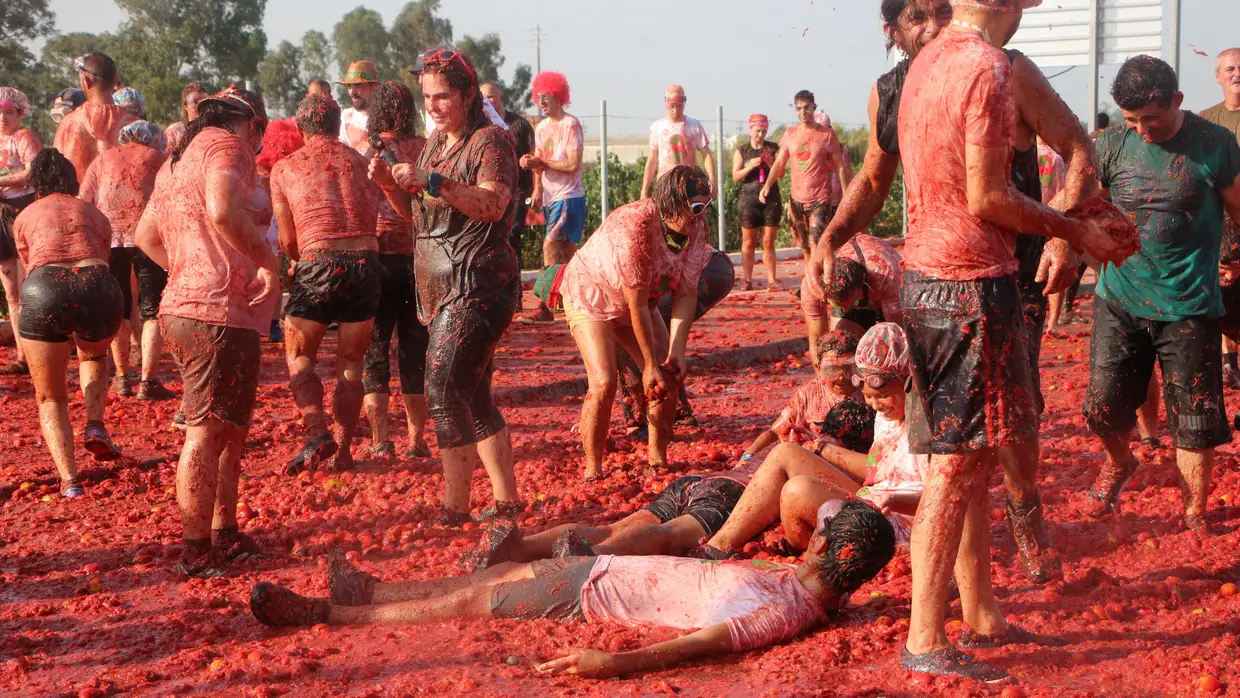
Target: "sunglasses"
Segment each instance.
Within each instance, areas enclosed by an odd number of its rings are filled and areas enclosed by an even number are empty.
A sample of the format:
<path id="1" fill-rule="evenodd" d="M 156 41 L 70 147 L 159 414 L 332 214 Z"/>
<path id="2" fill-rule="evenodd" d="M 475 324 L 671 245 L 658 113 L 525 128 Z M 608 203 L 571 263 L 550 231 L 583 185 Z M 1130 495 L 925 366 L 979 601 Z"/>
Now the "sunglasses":
<path id="1" fill-rule="evenodd" d="M 854 386 L 859 388 L 864 385 L 874 390 L 881 390 L 895 382 L 901 380 L 901 377 L 873 373 L 865 375 L 855 374 L 852 378 L 852 382 Z"/>
<path id="2" fill-rule="evenodd" d="M 85 61 L 85 56 L 82 56 L 75 58 L 73 66 L 76 72 L 83 72 L 98 79 L 102 79 L 101 76 L 86 68 Z"/>
<path id="3" fill-rule="evenodd" d="M 461 58 L 461 54 L 455 50 L 445 49 L 427 49 L 422 55 L 423 61 L 432 61 L 436 60 L 449 61 L 455 60 Z"/>
<path id="4" fill-rule="evenodd" d="M 702 215 L 710 206 L 713 202 L 713 198 L 712 198 L 705 202 L 695 202 L 690 204 L 690 210 L 693 216 L 697 216 Z"/>

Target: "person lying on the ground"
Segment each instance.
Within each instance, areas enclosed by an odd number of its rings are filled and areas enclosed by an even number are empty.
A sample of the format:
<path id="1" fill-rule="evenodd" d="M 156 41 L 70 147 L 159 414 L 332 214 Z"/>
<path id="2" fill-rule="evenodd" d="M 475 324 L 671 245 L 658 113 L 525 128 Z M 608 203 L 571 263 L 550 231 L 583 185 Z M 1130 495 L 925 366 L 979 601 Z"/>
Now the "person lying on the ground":
<path id="1" fill-rule="evenodd" d="M 504 562 L 528 562 L 555 557 L 610 555 L 692 555 L 694 549 L 717 532 L 730 515 L 762 461 L 758 458 L 745 460 L 731 470 L 690 474 L 670 482 L 649 505 L 611 524 L 591 525 L 572 523 L 560 525 L 525 537 L 512 520 L 504 519 L 488 523 L 476 549 L 462 556 L 459 565 L 468 571 L 477 571 Z M 823 423 L 820 437 L 856 451 L 868 450 L 873 440 L 874 411 L 860 401 L 845 400 L 830 411 Z"/>
<path id="2" fill-rule="evenodd" d="M 885 517 L 870 505 L 851 501 L 827 523 L 797 566 L 759 561 L 708 561 L 658 556 L 567 558 L 524 564 L 507 563 L 473 575 L 420 582 L 385 583 L 352 567 L 337 553 L 329 563 L 330 598 L 308 598 L 265 581 L 252 590 L 250 605 L 254 618 L 271 627 L 331 625 L 436 623 L 451 620 L 548 620 L 602 622 L 625 626 L 661 627 L 693 632 L 634 651 L 613 653 L 584 649 L 536 666 L 539 672 L 601 678 L 668 667 L 694 659 L 749 651 L 784 642 L 834 618 L 851 594 L 885 567 L 895 551 L 895 534 Z"/>
<path id="3" fill-rule="evenodd" d="M 854 357 L 858 340 L 857 335 L 840 330 L 829 332 L 821 338 L 815 376 L 795 392 L 780 415 L 770 428 L 758 435 L 746 450 L 743 460 L 750 458 L 774 444 L 782 442 L 803 443 L 813 442 L 814 424 L 821 422 L 830 409 L 846 399 L 860 397 L 853 380 L 855 362 Z"/>
<path id="4" fill-rule="evenodd" d="M 855 497 L 869 501 L 888 515 L 901 544 L 906 545 L 920 498 L 928 456 L 910 454 L 905 417 L 905 406 L 911 379 L 907 339 L 902 329 L 894 323 L 880 323 L 866 333 L 857 348 L 855 382 L 860 384 L 866 401 L 876 412 L 873 445 L 867 455 L 822 442 L 811 451 L 794 444 L 784 444 L 774 449 L 753 477 L 729 519 L 702 549 L 704 557 L 726 557 L 777 521 L 782 521 L 789 546 L 804 550 L 815 527 L 819 508 Z"/>

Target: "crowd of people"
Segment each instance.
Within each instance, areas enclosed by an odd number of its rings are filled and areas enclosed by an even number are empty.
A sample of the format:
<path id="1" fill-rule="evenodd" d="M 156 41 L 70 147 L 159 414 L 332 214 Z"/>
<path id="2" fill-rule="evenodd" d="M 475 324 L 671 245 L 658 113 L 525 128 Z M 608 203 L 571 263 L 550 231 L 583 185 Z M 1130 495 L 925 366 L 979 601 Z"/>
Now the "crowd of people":
<path id="1" fill-rule="evenodd" d="M 1085 268 L 1097 274 L 1084 420 L 1109 457 L 1089 494 L 1095 518 L 1113 516 L 1139 463 L 1129 444 L 1134 427 L 1157 447 L 1157 364 L 1183 495 L 1185 527 L 1205 537 L 1214 531 L 1207 507 L 1215 449 L 1232 438 L 1222 391 L 1240 380 L 1240 179 L 1240 48 L 1222 52 L 1215 67 L 1225 101 L 1199 115 L 1183 110 L 1177 74 L 1163 60 L 1137 55 L 1121 67 L 1110 90 L 1124 122 L 1089 135 L 1033 61 L 1004 47 L 1035 0 L 880 0 L 886 44 L 906 57 L 872 87 L 868 153 L 857 172 L 810 90 L 793 96 L 797 123 L 772 144 L 769 116 L 755 113 L 732 159 L 743 237 L 740 289 L 751 290 L 759 240 L 768 289 L 778 289 L 774 239 L 786 212 L 780 186 L 788 172 L 787 215 L 807 263 L 798 289 L 813 374 L 730 470 L 691 472 L 672 481 L 645 507 L 612 524 L 576 523 L 524 532 L 509 427 L 492 396 L 494 356 L 513 320 L 545 325 L 563 317 L 582 357 L 588 386 L 579 421 L 583 479 L 601 478 L 615 398 L 622 392 L 627 433 L 648 440 L 649 466 L 664 469 L 676 425 L 696 422 L 685 389 L 690 328 L 738 284 L 732 261 L 708 244 L 705 215 L 720 190 L 708 137 L 678 84 L 665 90 L 666 117 L 653 124 L 641 195 L 587 232 L 582 133 L 565 74 L 544 71 L 531 81 L 538 124 L 506 109 L 501 86 L 481 83 L 471 62 L 455 49 L 427 49 L 411 67 L 430 122 L 423 137 L 413 90 L 359 59 L 338 82 L 352 103 L 343 109 L 317 78 L 290 119 L 270 121 L 262 96 L 233 84 L 214 94 L 193 82 L 182 90 L 182 120 L 161 130 L 111 58 L 98 52 L 76 59 L 79 86 L 59 94 L 50 110 L 59 127 L 50 148 L 22 121 L 33 109 L 23 92 L 0 86 L 0 274 L 17 343 L 3 374 L 30 374 L 44 439 L 67 498 L 83 497 L 67 395 L 71 354 L 76 350 L 86 418 L 80 446 L 97 461 L 122 457 L 104 422 L 107 396 L 181 402 L 175 421 L 186 432 L 175 484 L 185 549 L 176 567 L 184 576 L 218 577 L 263 549 L 237 527 L 237 497 L 246 434 L 257 409 L 262 335 L 285 345 L 289 388 L 304 430 L 283 471 L 351 471 L 363 413 L 373 459 L 428 458 L 430 428 L 445 478 L 439 526 L 485 525 L 478 547 L 462 558 L 465 577 L 384 583 L 334 553 L 328 563 L 329 599 L 310 599 L 265 581 L 252 589 L 252 615 L 267 626 L 432 622 L 458 618 L 571 620 L 668 627 L 688 634 L 629 653 L 578 652 L 539 666 L 545 672 L 605 677 L 783 642 L 836 617 L 852 594 L 906 548 L 913 573 L 911 623 L 900 666 L 910 671 L 1003 682 L 1005 672 L 972 659 L 960 649 L 1058 642 L 1007 622 L 991 588 L 988 481 L 1002 467 L 1008 521 L 1027 579 L 1041 585 L 1063 576 L 1038 489 L 1041 337 L 1067 320 Z M 522 314 L 520 252 L 528 211 L 545 213 L 538 308 Z M 907 183 L 908 234 L 900 241 L 861 234 L 879 213 L 902 165 Z M 742 546 L 777 523 L 797 567 L 738 560 Z M 404 451 L 389 436 L 392 348 L 409 432 Z M 337 333 L 331 405 L 316 363 L 330 329 Z M 955 647 L 943 629 L 950 595 L 958 592 L 966 630 Z M 469 482 L 480 465 L 490 480 L 494 499 L 475 516 Z M 165 347 L 180 371 L 182 394 L 167 389 L 156 372 Z"/>

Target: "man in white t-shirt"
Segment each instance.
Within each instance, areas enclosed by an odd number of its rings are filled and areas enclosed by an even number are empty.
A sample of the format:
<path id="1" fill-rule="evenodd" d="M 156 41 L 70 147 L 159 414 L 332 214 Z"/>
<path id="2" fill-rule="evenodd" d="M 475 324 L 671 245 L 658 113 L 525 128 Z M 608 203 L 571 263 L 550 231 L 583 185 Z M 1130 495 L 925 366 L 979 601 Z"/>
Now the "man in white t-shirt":
<path id="1" fill-rule="evenodd" d="M 364 156 L 369 153 L 368 128 L 368 108 L 371 95 L 379 83 L 377 70 L 373 62 L 365 59 L 351 63 L 345 75 L 337 84 L 347 87 L 353 106 L 342 110 L 339 140 Z"/>
<path id="2" fill-rule="evenodd" d="M 582 166 L 584 146 L 583 129 L 578 119 L 564 110 L 570 102 L 570 89 L 564 74 L 545 70 L 532 80 L 532 89 L 535 101 L 545 117 L 536 127 L 534 151 L 520 158 L 520 167 L 536 172 L 531 206 L 545 211 L 546 233 L 543 243 L 544 268 L 567 263 L 572 259 L 583 237 L 586 212 L 586 200 L 582 177 Z M 555 315 L 543 301 L 537 309 L 519 319 L 526 322 L 552 322 Z"/>
<path id="3" fill-rule="evenodd" d="M 698 166 L 705 170 L 713 189 L 717 190 L 714 158 L 709 148 L 709 140 L 706 130 L 699 121 L 685 115 L 686 96 L 682 86 L 672 85 L 666 90 L 665 99 L 667 117 L 653 123 L 650 130 L 650 150 L 644 173 L 640 199 L 647 198 L 652 185 L 658 178 L 677 165 Z"/>
<path id="4" fill-rule="evenodd" d="M 417 624 L 455 620 L 545 620 L 598 622 L 629 627 L 662 627 L 689 632 L 681 637 L 629 652 L 578 651 L 534 667 L 541 673 L 602 678 L 670 666 L 686 660 L 753 650 L 784 642 L 830 620 L 852 594 L 886 565 L 895 551 L 895 533 L 885 517 L 870 505 L 855 501 L 845 504 L 811 543 L 799 566 L 757 561 L 711 561 L 659 556 L 564 557 L 527 564 L 506 563 L 472 575 L 389 585 L 353 568 L 339 553 L 332 556 L 329 565 L 330 599 L 309 599 L 267 582 L 256 585 L 251 593 L 251 611 L 260 622 L 273 627 L 386 623 Z"/>

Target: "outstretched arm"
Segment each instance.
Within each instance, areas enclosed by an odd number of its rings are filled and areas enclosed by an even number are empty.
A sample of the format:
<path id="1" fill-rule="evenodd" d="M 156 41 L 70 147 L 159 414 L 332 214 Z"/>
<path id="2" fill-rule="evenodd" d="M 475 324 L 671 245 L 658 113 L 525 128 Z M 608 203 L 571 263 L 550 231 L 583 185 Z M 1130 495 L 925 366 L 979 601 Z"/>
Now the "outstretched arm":
<path id="1" fill-rule="evenodd" d="M 643 173 L 643 179 L 639 199 L 647 199 L 650 192 L 650 187 L 655 178 L 658 170 L 659 153 L 658 149 L 652 147 L 649 151 L 648 156 Z"/>
<path id="2" fill-rule="evenodd" d="M 555 675 L 564 674 L 595 678 L 606 678 L 655 669 L 666 669 L 694 659 L 732 654 L 733 649 L 732 637 L 727 624 L 721 623 L 669 641 L 655 644 L 638 650 L 613 654 L 595 650 L 576 650 L 565 656 L 536 666 L 536 670 L 542 673 Z"/>

